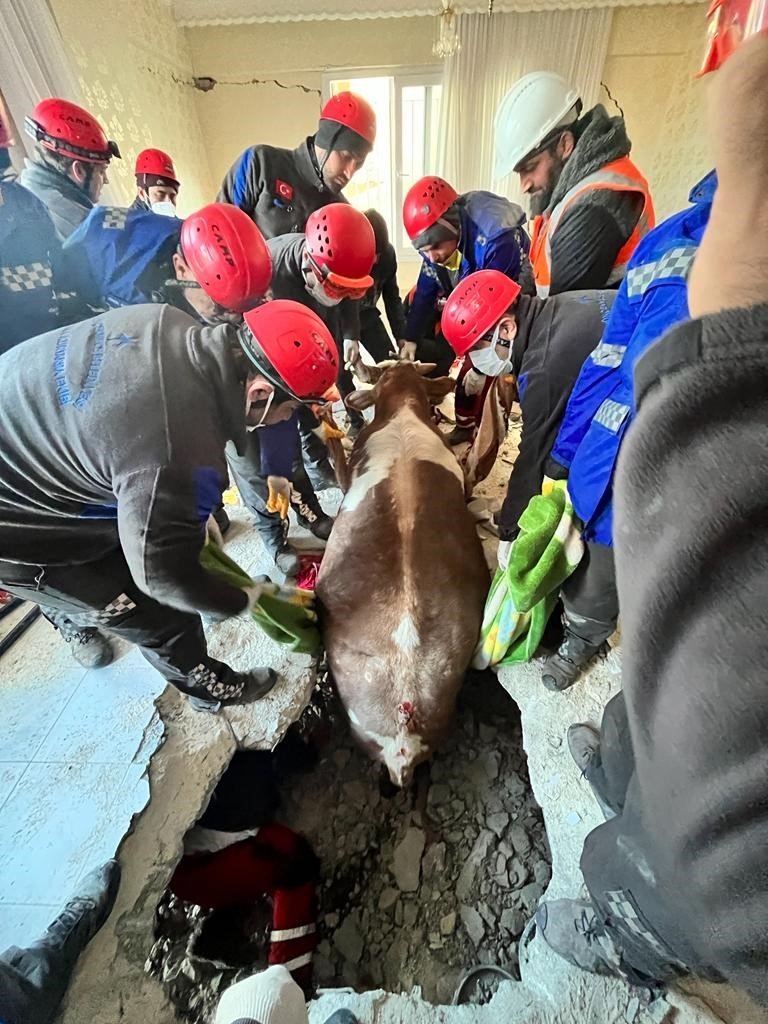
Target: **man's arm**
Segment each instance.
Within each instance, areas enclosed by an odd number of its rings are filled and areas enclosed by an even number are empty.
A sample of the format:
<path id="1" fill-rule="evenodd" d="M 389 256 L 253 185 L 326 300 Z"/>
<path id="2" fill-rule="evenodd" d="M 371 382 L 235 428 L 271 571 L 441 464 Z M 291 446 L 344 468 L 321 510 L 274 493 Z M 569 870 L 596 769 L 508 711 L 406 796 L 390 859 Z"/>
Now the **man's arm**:
<path id="1" fill-rule="evenodd" d="M 402 300 L 397 279 L 397 261 L 394 249 L 390 246 L 389 250 L 384 253 L 381 258 L 386 260 L 387 273 L 382 286 L 382 296 L 387 317 L 393 337 L 397 340 L 405 336 L 405 319 Z"/>
<path id="2" fill-rule="evenodd" d="M 254 147 L 250 147 L 242 153 L 232 166 L 223 181 L 216 201 L 233 204 L 244 210 L 252 218 L 259 198 L 254 189 L 254 183 L 261 179 L 258 156 Z"/>
<path id="3" fill-rule="evenodd" d="M 619 252 L 633 231 L 642 210 L 642 198 L 636 193 L 606 192 L 601 191 L 599 197 L 576 200 L 564 214 L 551 237 L 551 274 L 550 295 L 576 290 L 597 289 L 605 287 Z"/>
<path id="4" fill-rule="evenodd" d="M 639 361 L 634 375 L 639 414 L 623 446 L 616 483 L 616 559 L 624 638 L 624 681 L 638 778 L 633 817 L 645 823 L 649 859 L 669 911 L 701 958 L 764 1003 L 768 1002 L 768 875 L 765 868 L 768 845 L 768 703 L 765 698 L 768 657 L 768 542 L 766 437 L 768 430 L 768 304 L 709 316 L 674 328 Z"/>
<path id="5" fill-rule="evenodd" d="M 438 296 L 441 290 L 440 285 L 435 276 L 423 265 L 420 271 L 410 308 L 405 321 L 405 328 L 402 338 L 407 341 L 417 343 L 424 335 L 430 314 L 434 312 Z"/>
<path id="6" fill-rule="evenodd" d="M 519 278 L 522 264 L 522 252 L 520 244 L 520 235 L 521 229 L 515 229 L 507 232 L 502 236 L 488 245 L 485 249 L 482 266 L 477 269 L 493 269 L 499 271 L 516 282 Z"/>
<path id="7" fill-rule="evenodd" d="M 221 502 L 221 472 L 213 467 L 169 466 L 147 469 L 120 478 L 115 484 L 118 512 L 118 528 L 123 551 L 135 582 L 146 593 L 160 602 L 185 611 L 202 612 L 215 617 L 224 618 L 242 612 L 247 604 L 247 596 L 243 591 L 219 580 L 200 566 L 199 559 L 205 540 L 205 526 L 209 513 Z"/>

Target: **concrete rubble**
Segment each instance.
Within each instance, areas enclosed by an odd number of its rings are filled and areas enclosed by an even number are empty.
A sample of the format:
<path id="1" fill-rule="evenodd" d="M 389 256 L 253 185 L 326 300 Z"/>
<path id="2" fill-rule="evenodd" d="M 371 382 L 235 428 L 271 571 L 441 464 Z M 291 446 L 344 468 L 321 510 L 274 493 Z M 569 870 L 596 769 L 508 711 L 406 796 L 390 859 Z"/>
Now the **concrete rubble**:
<path id="1" fill-rule="evenodd" d="M 321 991 L 309 1006 L 310 1024 L 322 1024 L 334 1009 L 348 1006 L 364 1024 L 646 1024 L 663 1020 L 687 1024 L 766 1024 L 768 1016 L 725 987 L 690 985 L 688 994 L 672 993 L 666 1003 L 649 1007 L 622 982 L 581 973 L 560 960 L 537 937 L 519 954 L 520 981 L 475 985 L 473 997 L 486 1004 L 447 1006 L 464 967 L 496 963 L 516 970 L 518 936 L 542 895 L 576 897 L 583 891 L 578 862 L 584 835 L 602 820 L 593 797 L 570 759 L 564 739 L 568 723 L 585 720 L 599 722 L 602 707 L 620 683 L 619 651 L 596 663 L 582 682 L 565 694 L 550 694 L 539 684 L 537 663 L 501 670 L 486 715 L 472 704 L 472 686 L 465 692 L 457 731 L 410 793 L 380 794 L 377 773 L 337 727 L 319 765 L 284 792 L 283 821 L 308 834 L 326 868 L 321 894 L 321 943 L 316 965 Z M 246 709 L 214 716 L 196 713 L 170 688 L 157 702 L 165 731 L 149 765 L 150 801 L 118 848 L 124 876 L 113 914 L 82 957 L 59 1021 L 64 1024 L 169 1024 L 178 1018 L 162 984 L 145 972 L 159 902 L 181 851 L 183 834 L 197 819 L 238 744 L 269 750 L 307 705 L 317 676 L 309 660 L 290 658 L 245 622 L 231 622 L 211 629 L 212 647 L 243 665 L 274 663 L 286 677 L 268 698 Z M 252 572 L 258 571 L 259 545 L 244 531 L 227 550 Z M 209 978 L 215 987 L 247 973 L 211 970 Z M 329 795 L 338 811 L 335 822 L 326 820 Z M 203 980 L 190 963 L 191 984 Z M 521 712 L 523 750 L 515 703 Z"/>

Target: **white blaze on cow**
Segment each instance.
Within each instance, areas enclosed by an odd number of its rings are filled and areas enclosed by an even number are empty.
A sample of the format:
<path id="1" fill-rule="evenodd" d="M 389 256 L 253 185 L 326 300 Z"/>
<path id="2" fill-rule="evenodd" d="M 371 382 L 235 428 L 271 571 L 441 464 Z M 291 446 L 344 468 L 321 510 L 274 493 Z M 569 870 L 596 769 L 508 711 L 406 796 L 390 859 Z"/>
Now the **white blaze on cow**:
<path id="1" fill-rule="evenodd" d="M 457 695 L 478 638 L 489 577 L 482 549 L 465 502 L 463 473 L 433 422 L 429 411 L 453 386 L 451 379 L 425 380 L 407 363 L 387 369 L 372 391 L 356 392 L 347 400 L 358 408 L 375 404 L 375 420 L 361 432 L 351 455 L 349 487 L 324 554 L 317 589 L 331 673 L 357 738 L 370 754 L 385 764 L 394 783 L 402 786 L 410 780 L 415 766 L 429 757 L 451 727 Z"/>

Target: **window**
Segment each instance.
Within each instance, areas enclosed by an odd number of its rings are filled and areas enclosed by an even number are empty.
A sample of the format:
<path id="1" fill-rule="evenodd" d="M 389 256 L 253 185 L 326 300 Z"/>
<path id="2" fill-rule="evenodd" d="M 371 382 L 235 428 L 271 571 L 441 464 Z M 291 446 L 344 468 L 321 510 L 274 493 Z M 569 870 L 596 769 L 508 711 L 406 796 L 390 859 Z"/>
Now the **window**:
<path id="1" fill-rule="evenodd" d="M 401 214 L 404 196 L 414 181 L 427 174 L 437 172 L 437 138 L 442 87 L 440 72 L 433 70 L 414 70 L 393 74 L 388 71 L 359 73 L 341 79 L 332 73 L 325 76 L 325 95 L 330 96 L 348 89 L 366 98 L 375 109 L 377 117 L 377 142 L 365 164 L 343 192 L 356 208 L 363 210 L 373 207 L 380 211 L 387 221 L 391 240 L 401 260 L 419 260 L 403 228 Z"/>

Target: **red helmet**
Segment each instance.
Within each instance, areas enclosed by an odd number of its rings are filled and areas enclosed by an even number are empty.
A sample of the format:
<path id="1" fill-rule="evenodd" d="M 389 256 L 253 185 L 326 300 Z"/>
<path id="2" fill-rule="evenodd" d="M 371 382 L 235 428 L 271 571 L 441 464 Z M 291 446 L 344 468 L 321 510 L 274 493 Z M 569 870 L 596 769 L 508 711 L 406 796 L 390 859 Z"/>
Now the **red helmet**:
<path id="1" fill-rule="evenodd" d="M 435 224 L 459 197 L 455 189 L 444 179 L 436 176 L 426 176 L 414 183 L 406 195 L 403 206 L 403 222 L 409 237 L 413 241 Z"/>
<path id="2" fill-rule="evenodd" d="M 323 107 L 320 115 L 321 119 L 330 120 L 350 129 L 359 135 L 372 147 L 375 141 L 376 131 L 376 115 L 372 107 L 364 98 L 349 91 L 345 91 L 332 96 Z"/>
<path id="3" fill-rule="evenodd" d="M 116 143 L 108 139 L 101 125 L 89 112 L 73 103 L 59 98 L 49 98 L 38 103 L 30 116 L 25 117 L 25 131 L 44 147 L 67 157 L 91 163 L 109 162 L 113 156 L 120 159 L 120 152 Z"/>
<path id="4" fill-rule="evenodd" d="M 179 185 L 179 180 L 176 174 L 172 159 L 168 154 L 158 149 L 149 148 L 142 151 L 137 157 L 135 167 L 135 175 L 150 175 L 164 178 Z"/>
<path id="5" fill-rule="evenodd" d="M 306 223 L 306 251 L 311 261 L 324 280 L 334 287 L 348 291 L 366 291 L 374 282 L 370 274 L 375 258 L 375 236 L 369 221 L 361 212 L 346 203 L 333 203 L 323 207 L 311 214 Z"/>
<path id="6" fill-rule="evenodd" d="M 241 346 L 248 358 L 265 377 L 293 397 L 302 401 L 320 401 L 322 396 L 336 381 L 339 369 L 338 350 L 329 329 L 317 314 L 304 305 L 295 301 L 278 299 L 266 303 L 245 313 L 244 318 L 247 329 L 241 328 L 239 332 Z"/>
<path id="7" fill-rule="evenodd" d="M 500 271 L 494 270 L 480 270 L 469 275 L 461 281 L 451 293 L 443 309 L 441 319 L 441 332 L 458 356 L 466 354 L 481 338 L 492 330 L 517 299 L 521 291 L 520 286 Z"/>
<path id="8" fill-rule="evenodd" d="M 266 292 L 271 280 L 271 258 L 264 238 L 252 220 L 240 208 L 224 203 L 211 203 L 186 218 L 181 229 L 181 246 L 183 255 L 205 293 L 226 310 L 240 312 L 250 309 Z"/>
<path id="9" fill-rule="evenodd" d="M 712 0 L 707 13 L 708 29 L 707 52 L 699 74 L 703 75 L 718 69 L 743 42 L 752 35 L 768 30 L 768 3 L 764 0 Z"/>

